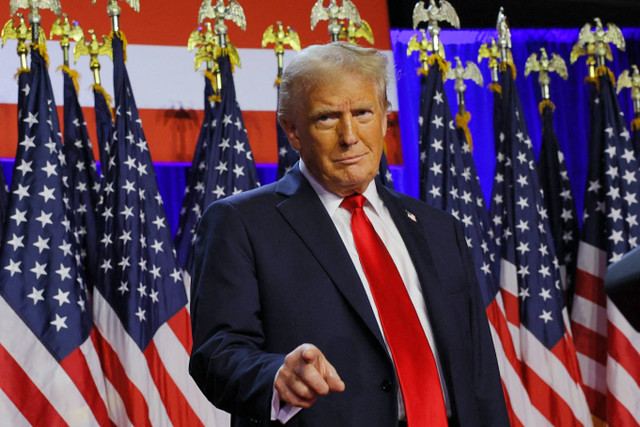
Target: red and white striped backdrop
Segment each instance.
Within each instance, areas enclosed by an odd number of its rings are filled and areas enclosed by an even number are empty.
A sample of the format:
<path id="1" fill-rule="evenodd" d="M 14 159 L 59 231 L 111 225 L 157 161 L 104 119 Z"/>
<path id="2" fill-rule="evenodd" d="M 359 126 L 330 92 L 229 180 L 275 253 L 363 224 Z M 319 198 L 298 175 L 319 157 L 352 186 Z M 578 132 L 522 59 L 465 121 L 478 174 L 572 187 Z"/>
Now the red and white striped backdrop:
<path id="1" fill-rule="evenodd" d="M 191 162 L 203 115 L 203 74 L 193 70 L 194 53 L 187 50 L 186 43 L 191 32 L 198 27 L 197 16 L 201 0 L 186 0 L 178 3 L 168 0 L 142 1 L 140 13 L 136 13 L 123 1 L 118 2 L 122 9 L 120 23 L 129 43 L 127 66 L 153 160 Z M 275 123 L 276 93 L 273 85 L 277 71 L 276 58 L 272 48 L 261 48 L 262 35 L 268 26 L 280 21 L 299 32 L 302 47 L 329 41 L 326 21 L 321 21 L 314 30 L 310 30 L 310 13 L 315 0 L 240 0 L 247 20 L 247 28 L 244 32 L 232 22 L 228 22 L 230 40 L 239 50 L 242 65 L 234 74 L 239 105 L 242 109 L 251 146 L 257 163 L 277 163 Z M 2 127 L 0 157 L 11 158 L 15 156 L 17 141 L 17 83 L 14 78 L 19 64 L 15 40 L 8 40 L 0 52 L 0 123 Z M 374 33 L 375 47 L 386 52 L 389 59 L 389 93 L 393 112 L 398 110 L 390 42 L 386 0 L 356 1 L 361 17 L 369 23 Z M 84 31 L 94 29 L 99 36 L 110 32 L 110 20 L 106 12 L 107 0 L 98 0 L 94 7 L 89 0 L 60 0 L 63 10 L 71 20 L 77 20 Z M 96 141 L 91 87 L 93 80 L 87 56 L 70 66 L 81 74 L 79 95 L 92 139 Z M 58 41 L 49 41 L 47 45 L 50 58 L 50 71 L 56 102 L 61 114 L 62 92 L 62 73 L 56 70 L 62 63 L 62 54 Z M 403 164 L 396 113 L 392 113 L 387 141 L 388 159 L 391 164 Z M 100 57 L 103 86 L 112 95 L 112 63 L 107 57 Z M 43 27 L 47 36 L 55 16 L 47 10 L 41 12 Z M 9 8 L 7 3 L 0 13 L 0 26 L 10 19 Z M 289 49 L 285 54 L 285 63 L 294 53 Z"/>

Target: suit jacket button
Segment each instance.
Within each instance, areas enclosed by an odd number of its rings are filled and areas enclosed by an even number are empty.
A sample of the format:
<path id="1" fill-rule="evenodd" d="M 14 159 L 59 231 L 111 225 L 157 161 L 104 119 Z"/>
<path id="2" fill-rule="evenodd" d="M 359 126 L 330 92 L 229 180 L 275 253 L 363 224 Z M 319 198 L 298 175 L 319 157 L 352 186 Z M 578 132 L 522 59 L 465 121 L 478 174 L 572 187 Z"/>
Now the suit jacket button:
<path id="1" fill-rule="evenodd" d="M 391 391 L 392 387 L 392 385 L 391 381 L 387 380 L 385 380 L 381 383 L 381 387 L 383 391 L 387 392 Z"/>

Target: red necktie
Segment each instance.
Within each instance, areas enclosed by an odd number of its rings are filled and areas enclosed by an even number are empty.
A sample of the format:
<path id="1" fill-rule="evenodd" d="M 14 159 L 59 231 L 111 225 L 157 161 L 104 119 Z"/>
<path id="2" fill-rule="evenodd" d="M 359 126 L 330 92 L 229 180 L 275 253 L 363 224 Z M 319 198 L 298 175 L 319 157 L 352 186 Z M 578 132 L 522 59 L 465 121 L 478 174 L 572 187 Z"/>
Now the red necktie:
<path id="1" fill-rule="evenodd" d="M 425 334 L 405 286 L 393 260 L 362 208 L 366 200 L 364 196 L 357 194 L 343 199 L 341 206 L 351 211 L 351 227 L 357 251 L 377 308 L 385 336 L 393 358 L 403 397 L 408 426 L 448 426 L 447 417 L 440 382 L 434 357 Z"/>

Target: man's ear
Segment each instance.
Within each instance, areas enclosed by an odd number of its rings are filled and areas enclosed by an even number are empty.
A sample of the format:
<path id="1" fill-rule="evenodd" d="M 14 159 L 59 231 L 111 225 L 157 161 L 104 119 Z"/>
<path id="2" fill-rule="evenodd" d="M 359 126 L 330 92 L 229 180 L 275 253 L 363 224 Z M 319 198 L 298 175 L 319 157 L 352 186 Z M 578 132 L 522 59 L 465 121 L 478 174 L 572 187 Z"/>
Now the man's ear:
<path id="1" fill-rule="evenodd" d="M 300 143 L 298 133 L 296 128 L 294 124 L 283 118 L 279 120 L 280 125 L 284 131 L 292 147 L 298 151 L 300 150 Z"/>

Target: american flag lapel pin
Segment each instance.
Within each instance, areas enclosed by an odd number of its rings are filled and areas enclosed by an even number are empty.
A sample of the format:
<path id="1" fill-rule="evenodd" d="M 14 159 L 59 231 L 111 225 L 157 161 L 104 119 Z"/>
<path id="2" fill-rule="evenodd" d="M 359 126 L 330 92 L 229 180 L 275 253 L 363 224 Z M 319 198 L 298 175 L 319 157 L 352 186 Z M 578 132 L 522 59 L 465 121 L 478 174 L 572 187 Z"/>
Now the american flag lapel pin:
<path id="1" fill-rule="evenodd" d="M 405 211 L 408 217 L 409 218 L 413 221 L 417 223 L 417 221 L 416 216 L 412 213 L 406 210 L 407 211 Z"/>

